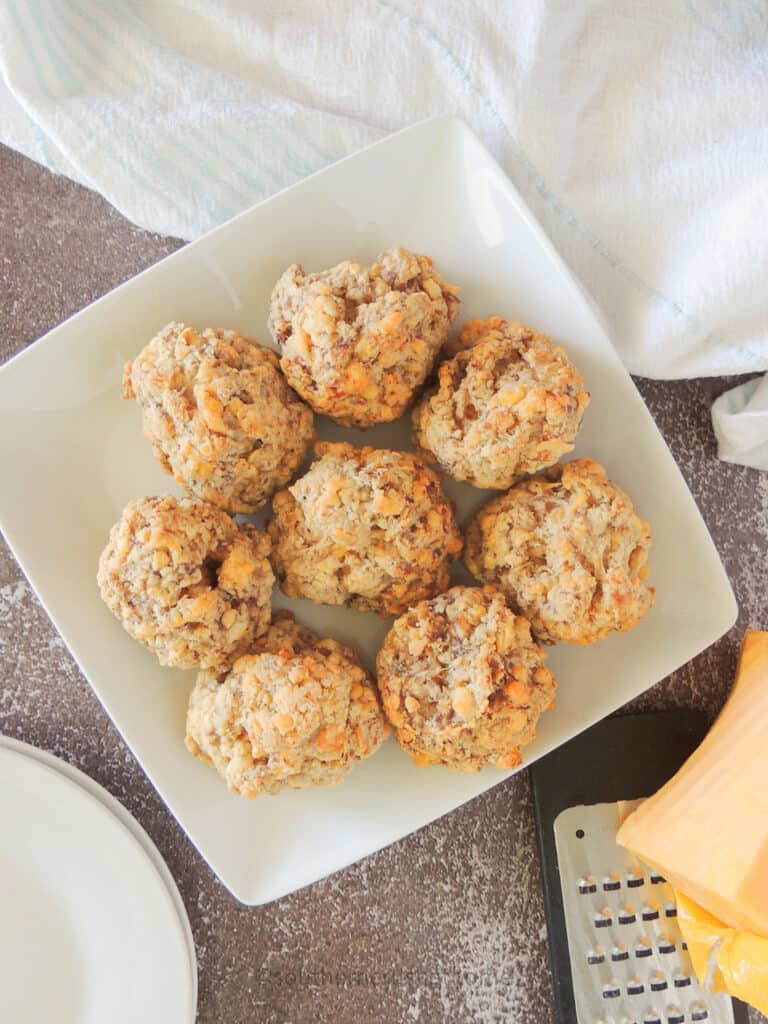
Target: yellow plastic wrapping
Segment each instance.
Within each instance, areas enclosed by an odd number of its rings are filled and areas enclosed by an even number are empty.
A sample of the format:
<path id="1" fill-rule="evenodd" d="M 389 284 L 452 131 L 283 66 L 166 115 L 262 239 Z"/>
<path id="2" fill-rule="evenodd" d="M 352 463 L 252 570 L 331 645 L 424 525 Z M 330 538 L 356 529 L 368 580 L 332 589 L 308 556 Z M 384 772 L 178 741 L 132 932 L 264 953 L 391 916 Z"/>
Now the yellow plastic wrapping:
<path id="1" fill-rule="evenodd" d="M 768 939 L 751 933 L 730 928 L 678 891 L 676 895 L 679 926 L 686 943 L 697 978 L 706 990 L 714 992 L 725 991 L 757 1008 L 763 1014 L 768 1015 Z"/>
<path id="2" fill-rule="evenodd" d="M 706 738 L 675 776 L 653 797 L 620 806 L 622 823 L 616 840 L 668 879 L 676 894 L 679 926 L 688 946 L 693 968 L 704 989 L 729 992 L 768 1015 L 768 631 L 746 630 L 734 686 L 728 701 Z"/>

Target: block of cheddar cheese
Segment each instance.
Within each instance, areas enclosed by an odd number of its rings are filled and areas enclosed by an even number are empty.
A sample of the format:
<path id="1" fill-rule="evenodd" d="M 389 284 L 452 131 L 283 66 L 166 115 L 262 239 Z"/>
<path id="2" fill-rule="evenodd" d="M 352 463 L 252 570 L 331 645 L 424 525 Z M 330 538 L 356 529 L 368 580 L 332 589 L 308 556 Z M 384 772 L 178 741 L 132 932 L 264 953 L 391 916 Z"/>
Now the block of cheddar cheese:
<path id="1" fill-rule="evenodd" d="M 704 741 L 667 784 L 630 814 L 617 833 L 617 842 L 660 873 L 678 890 L 729 927 L 768 938 L 768 632 L 750 630 L 745 634 L 734 687 L 727 702 Z"/>

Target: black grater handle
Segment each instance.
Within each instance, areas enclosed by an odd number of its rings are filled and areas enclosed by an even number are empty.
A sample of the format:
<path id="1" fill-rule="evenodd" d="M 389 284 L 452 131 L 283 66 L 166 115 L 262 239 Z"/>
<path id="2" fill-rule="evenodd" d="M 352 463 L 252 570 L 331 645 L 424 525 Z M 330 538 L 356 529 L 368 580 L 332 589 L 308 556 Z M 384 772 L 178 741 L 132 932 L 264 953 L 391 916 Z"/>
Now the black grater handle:
<path id="1" fill-rule="evenodd" d="M 669 779 L 701 742 L 710 725 L 702 711 L 674 710 L 619 716 L 604 720 L 536 762 L 530 769 L 540 855 L 549 951 L 558 1024 L 578 1024 L 574 996 L 561 886 L 555 844 L 554 821 L 562 811 L 573 806 L 630 800 L 651 795 Z M 745 1004 L 734 999 L 734 1024 L 748 1024 L 748 1012 Z"/>

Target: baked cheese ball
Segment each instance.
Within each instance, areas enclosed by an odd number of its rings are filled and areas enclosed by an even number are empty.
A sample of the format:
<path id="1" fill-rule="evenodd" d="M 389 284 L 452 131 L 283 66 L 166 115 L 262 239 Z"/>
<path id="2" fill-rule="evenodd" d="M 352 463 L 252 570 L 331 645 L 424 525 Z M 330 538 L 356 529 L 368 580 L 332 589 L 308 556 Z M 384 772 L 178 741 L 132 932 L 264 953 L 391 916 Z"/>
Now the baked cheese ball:
<path id="1" fill-rule="evenodd" d="M 373 754 L 389 733 L 372 680 L 362 667 L 355 653 L 335 640 L 319 637 L 284 612 L 277 614 L 271 627 L 229 670 L 201 672 L 189 699 L 186 744 L 191 752 L 217 769 L 232 793 L 247 797 L 278 792 L 282 787 L 301 788 L 338 784 L 355 763 Z"/>
<path id="2" fill-rule="evenodd" d="M 353 446 L 346 443 L 320 443 L 315 446 L 319 458 L 294 485 L 277 493 L 273 501 L 274 517 L 267 526 L 273 543 L 272 559 L 277 578 L 285 594 L 331 605 L 346 605 L 384 615 L 399 614 L 414 602 L 446 590 L 449 584 L 449 567 L 461 551 L 462 541 L 452 504 L 441 490 L 439 477 L 413 453 Z"/>
<path id="3" fill-rule="evenodd" d="M 197 329 L 180 323 L 169 323 L 124 369 L 124 398 L 136 398 L 142 410 L 144 432 L 163 468 L 189 493 L 233 513 L 253 513 L 267 503 L 276 489 L 289 480 L 303 459 L 314 436 L 313 413 L 286 384 L 275 351 L 231 330 Z"/>
<path id="4" fill-rule="evenodd" d="M 206 502 L 167 496 L 131 500 L 110 532 L 109 541 L 99 560 L 98 582 L 102 598 L 129 634 L 155 653 L 161 664 L 181 668 L 207 668 L 228 663 L 269 627 L 274 576 L 268 559 L 269 538 L 252 524 L 238 525 L 223 511 Z"/>
<path id="5" fill-rule="evenodd" d="M 490 765 L 509 770 L 522 762 L 521 748 L 533 740 L 539 715 L 554 704 L 555 680 L 544 664 L 545 655 L 532 639 L 528 620 L 509 610 L 501 593 L 488 586 L 484 588 L 457 586 L 431 600 L 420 602 L 396 620 L 386 638 L 377 659 L 378 684 L 387 716 L 393 725 L 397 740 L 418 766 L 437 765 L 468 772 Z"/>
<path id="6" fill-rule="evenodd" d="M 399 418 L 428 375 L 459 307 L 456 287 L 445 283 L 434 269 L 430 257 L 416 255 L 401 247 L 386 250 L 370 268 L 347 260 L 321 273 L 308 274 L 296 263 L 285 271 L 273 289 L 269 318 L 269 328 L 282 353 L 281 365 L 289 384 L 317 411 L 346 426 L 365 427 Z"/>
<path id="7" fill-rule="evenodd" d="M 606 470 L 594 460 L 581 459 L 550 468 L 538 477 L 526 481 L 486 504 L 470 523 L 466 536 L 465 562 L 475 577 L 502 590 L 513 607 L 529 618 L 534 636 L 542 643 L 571 642 L 586 646 L 614 631 L 624 632 L 634 627 L 653 605 L 655 589 L 646 585 L 647 561 L 651 540 L 648 523 L 635 514 L 631 500 L 621 488 L 607 478 Z"/>
<path id="8" fill-rule="evenodd" d="M 414 443 L 451 476 L 480 488 L 506 489 L 521 477 L 547 467 L 572 450 L 589 397 L 581 377 L 562 349 L 533 328 L 496 318 L 469 321 L 460 332 L 458 352 L 439 367 L 437 386 L 426 394 L 413 410 Z"/>

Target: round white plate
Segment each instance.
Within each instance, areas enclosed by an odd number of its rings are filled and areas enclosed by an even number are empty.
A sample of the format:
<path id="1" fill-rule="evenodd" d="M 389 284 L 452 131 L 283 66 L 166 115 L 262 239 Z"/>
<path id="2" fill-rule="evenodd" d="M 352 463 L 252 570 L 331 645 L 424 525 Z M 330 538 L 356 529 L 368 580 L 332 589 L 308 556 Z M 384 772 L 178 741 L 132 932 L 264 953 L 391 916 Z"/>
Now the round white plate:
<path id="1" fill-rule="evenodd" d="M 89 793 L 107 808 L 128 830 L 145 851 L 165 885 L 175 908 L 182 929 L 184 933 L 188 956 L 189 982 L 191 996 L 189 1022 L 194 1024 L 197 1005 L 197 962 L 193 935 L 184 904 L 172 875 L 158 849 L 138 822 L 116 798 L 89 776 L 67 762 L 46 751 L 10 737 L 0 735 L 0 749 L 7 749 L 33 759 L 59 772 Z"/>
<path id="2" fill-rule="evenodd" d="M 36 1024 L 102 1024 L 105 1020 L 113 1024 L 188 1024 L 194 1017 L 194 988 L 191 983 L 187 936 L 168 888 L 141 844 L 101 801 L 58 771 L 27 756 L 5 748 L 0 750 L 0 867 L 0 984 L 4 1018 Z"/>

